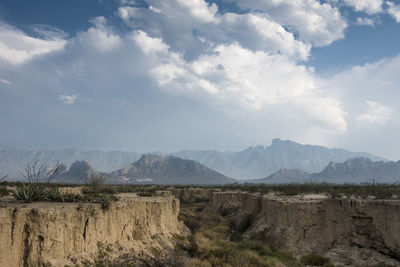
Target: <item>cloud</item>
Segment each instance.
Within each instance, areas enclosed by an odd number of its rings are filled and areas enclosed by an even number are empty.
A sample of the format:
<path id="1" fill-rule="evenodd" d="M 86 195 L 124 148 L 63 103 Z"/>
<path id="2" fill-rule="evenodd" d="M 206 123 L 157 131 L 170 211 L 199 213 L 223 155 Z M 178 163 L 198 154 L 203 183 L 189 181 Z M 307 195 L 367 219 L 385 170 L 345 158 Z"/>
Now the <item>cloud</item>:
<path id="1" fill-rule="evenodd" d="M 28 36 L 27 34 L 20 30 L 7 24 L 0 22 L 0 58 L 14 65 L 23 63 L 35 57 L 42 55 L 48 54 L 54 52 L 61 51 L 66 45 L 67 41 L 63 39 L 58 35 L 54 35 L 51 31 L 47 31 L 44 39 Z"/>
<path id="2" fill-rule="evenodd" d="M 0 79 L 0 82 L 4 84 L 10 84 L 11 82 L 5 79 Z"/>
<path id="3" fill-rule="evenodd" d="M 208 148 L 231 149 L 242 148 L 251 144 L 268 144 L 271 138 L 278 136 L 303 142 L 327 145 L 331 142 L 337 145 L 348 137 L 353 136 L 342 146 L 351 148 L 353 143 L 359 143 L 362 151 L 360 136 L 371 136 L 381 128 L 394 127 L 393 136 L 400 133 L 395 124 L 399 114 L 395 107 L 400 96 L 398 92 L 400 61 L 398 57 L 351 68 L 333 77 L 320 77 L 304 63 L 310 58 L 312 47 L 328 45 L 344 37 L 347 22 L 330 0 L 324 4 L 315 0 L 281 1 L 238 1 L 239 13 L 224 11 L 206 1 L 195 1 L 192 6 L 183 1 L 175 0 L 158 1 L 148 0 L 146 5 L 125 2 L 115 14 L 120 17 L 119 21 L 101 17 L 93 18 L 91 27 L 66 40 L 63 48 L 37 60 L 35 56 L 18 66 L 10 65 L 7 60 L 0 61 L 0 73 L 12 82 L 11 86 L 19 90 L 2 90 L 0 98 L 3 124 L 11 125 L 4 134 L 10 144 L 30 144 L 26 136 L 16 137 L 14 133 L 25 132 L 26 128 L 14 123 L 34 114 L 41 119 L 38 123 L 25 126 L 41 138 L 37 146 L 58 147 L 60 139 L 66 140 L 64 145 L 98 149 L 159 150 L 185 148 Z M 39 27 L 38 37 L 31 38 L 47 41 L 53 41 L 46 32 L 53 32 Z M 86 105 L 74 105 L 73 109 L 59 108 L 60 102 L 71 106 L 78 100 Z M 65 95 L 72 88 L 79 88 L 79 94 Z M 54 140 L 44 137 L 50 129 Z M 91 120 L 96 127 L 83 127 Z M 368 24 L 369 16 L 358 21 Z M 371 151 L 381 151 L 377 144 Z M 109 129 L 114 129 L 111 139 Z"/>
<path id="4" fill-rule="evenodd" d="M 140 30 L 137 31 L 136 31 L 132 34 L 132 38 L 145 54 L 148 54 L 152 52 L 165 52 L 170 48 L 159 38 L 153 38 L 149 37 L 146 33 Z"/>
<path id="5" fill-rule="evenodd" d="M 85 43 L 90 46 L 94 48 L 98 51 L 102 53 L 106 53 L 112 50 L 117 48 L 121 44 L 121 40 L 120 36 L 114 33 L 111 27 L 108 26 L 108 22 L 106 18 L 101 16 L 99 17 L 92 18 L 90 22 L 95 26 L 89 28 L 87 31 L 81 32 L 77 35 L 81 43 Z"/>
<path id="6" fill-rule="evenodd" d="M 373 20 L 369 18 L 365 18 L 357 17 L 357 25 L 364 26 L 369 26 L 373 27 L 374 26 L 374 22 Z"/>
<path id="7" fill-rule="evenodd" d="M 364 102 L 368 105 L 367 112 L 356 117 L 356 120 L 361 123 L 369 123 L 386 124 L 391 118 L 393 111 L 393 109 L 389 107 L 380 104 L 380 103 L 368 100 Z"/>
<path id="8" fill-rule="evenodd" d="M 216 4 L 215 3 L 209 4 L 203 0 L 194 0 L 190 1 L 182 0 L 177 0 L 176 3 L 188 9 L 192 16 L 204 22 L 216 22 L 217 20 L 216 16 L 215 16 L 218 10 L 218 8 Z"/>
<path id="9" fill-rule="evenodd" d="M 353 7 L 356 11 L 362 12 L 366 12 L 368 14 L 374 14 L 382 12 L 382 8 L 383 0 L 344 0 L 344 3 L 349 6 Z"/>
<path id="10" fill-rule="evenodd" d="M 400 5 L 396 5 L 395 3 L 388 1 L 386 3 L 388 7 L 387 13 L 388 12 L 396 21 L 396 22 L 400 23 Z"/>
<path id="11" fill-rule="evenodd" d="M 211 53 L 202 55 L 198 59 L 188 63 L 180 54 L 173 52 L 164 45 L 160 44 L 161 39 L 149 37 L 144 31 L 134 35 L 146 39 L 148 43 L 157 43 L 161 49 L 150 49 L 155 60 L 150 72 L 161 88 L 175 94 L 183 94 L 188 96 L 204 98 L 214 103 L 223 110 L 229 112 L 240 107 L 248 110 L 259 111 L 271 106 L 288 105 L 299 114 L 308 118 L 322 127 L 334 131 L 346 131 L 346 122 L 343 116 L 345 112 L 341 109 L 339 101 L 323 95 L 317 90 L 315 79 L 311 70 L 301 65 L 297 65 L 289 60 L 284 56 L 277 54 L 273 55 L 262 51 L 254 52 L 244 48 L 237 44 L 216 46 Z M 137 43 L 147 55 L 150 51 L 141 44 L 140 38 L 135 38 Z"/>
<path id="12" fill-rule="evenodd" d="M 68 105 L 73 105 L 75 102 L 77 98 L 77 96 L 78 95 L 74 94 L 70 96 L 68 95 L 59 95 L 59 98 L 57 98 L 65 104 Z"/>
<path id="13" fill-rule="evenodd" d="M 299 35 L 299 39 L 305 42 L 310 43 L 316 46 L 326 46 L 337 40 L 344 38 L 344 31 L 347 27 L 346 21 L 341 15 L 338 9 L 327 3 L 320 3 L 320 1 L 312 0 L 287 1 L 283 0 L 270 1 L 258 0 L 249 1 L 244 0 L 239 0 L 235 3 L 244 10 L 250 10 L 253 12 L 261 12 L 266 14 L 273 20 L 282 25 L 294 30 Z"/>

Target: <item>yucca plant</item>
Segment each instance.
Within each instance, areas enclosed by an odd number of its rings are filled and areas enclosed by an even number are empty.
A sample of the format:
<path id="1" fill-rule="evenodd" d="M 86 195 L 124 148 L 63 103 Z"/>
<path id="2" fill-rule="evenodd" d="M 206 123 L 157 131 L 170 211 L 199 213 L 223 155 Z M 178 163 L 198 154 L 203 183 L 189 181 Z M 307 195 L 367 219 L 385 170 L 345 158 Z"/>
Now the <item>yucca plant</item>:
<path id="1" fill-rule="evenodd" d="M 46 196 L 47 200 L 54 201 L 63 201 L 62 195 L 60 189 L 57 187 L 53 187 L 49 189 L 48 190 Z"/>
<path id="2" fill-rule="evenodd" d="M 14 197 L 18 200 L 22 202 L 28 203 L 39 200 L 41 196 L 40 192 L 37 189 L 36 191 L 34 187 L 32 184 L 28 183 L 29 184 L 22 184 L 16 188 L 16 192 L 13 192 Z"/>
<path id="3" fill-rule="evenodd" d="M 36 201 L 47 200 L 48 193 L 46 190 L 46 186 L 40 184 L 42 179 L 47 178 L 48 185 L 54 177 L 64 170 L 65 166 L 57 162 L 54 168 L 51 169 L 47 172 L 45 172 L 43 164 L 39 164 L 39 160 L 37 160 L 32 164 L 28 163 L 25 172 L 19 172 L 27 181 L 27 183 L 23 183 L 17 186 L 15 194 L 14 192 L 14 197 L 18 200 L 22 202 L 31 202 Z M 50 197 L 56 197 L 54 194 Z M 54 190 L 52 193 L 57 194 Z"/>

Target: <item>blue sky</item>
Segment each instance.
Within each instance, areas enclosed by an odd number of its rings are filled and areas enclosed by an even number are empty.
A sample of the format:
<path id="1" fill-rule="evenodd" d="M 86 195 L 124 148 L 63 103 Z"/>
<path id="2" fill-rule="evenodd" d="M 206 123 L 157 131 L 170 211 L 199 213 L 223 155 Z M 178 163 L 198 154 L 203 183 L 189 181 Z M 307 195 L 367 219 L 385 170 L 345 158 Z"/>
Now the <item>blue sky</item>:
<path id="1" fill-rule="evenodd" d="M 396 160 L 400 159 L 400 144 L 397 140 L 400 132 L 399 110 L 400 82 L 400 0 L 331 0 L 267 1 L 223 0 L 215 1 L 193 0 L 138 1 L 128 0 L 75 0 L 65 1 L 43 0 L 2 0 L 0 7 L 0 145 L 33 149 L 73 148 L 109 150 L 146 151 L 174 151 L 184 149 L 203 149 L 236 150 L 252 145 L 269 145 L 272 138 L 278 137 L 300 142 L 365 151 Z"/>

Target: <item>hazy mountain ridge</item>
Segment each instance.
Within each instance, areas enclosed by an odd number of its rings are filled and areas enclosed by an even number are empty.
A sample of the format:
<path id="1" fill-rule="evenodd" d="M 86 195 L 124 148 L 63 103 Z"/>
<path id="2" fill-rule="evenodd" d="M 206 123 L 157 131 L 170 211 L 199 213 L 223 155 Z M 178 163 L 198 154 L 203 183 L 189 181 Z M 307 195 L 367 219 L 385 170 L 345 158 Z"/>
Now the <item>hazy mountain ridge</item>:
<path id="1" fill-rule="evenodd" d="M 298 169 L 302 171 L 312 173 L 321 171 L 331 162 L 342 162 L 350 158 L 363 157 L 369 158 L 373 160 L 384 160 L 386 159 L 366 153 L 360 152 L 352 152 L 342 149 L 333 148 L 333 149 L 320 146 L 308 145 L 304 145 L 291 141 L 287 140 L 273 139 L 271 146 L 266 147 L 262 146 L 250 147 L 242 151 L 236 152 L 200 151 L 182 151 L 173 154 L 180 157 L 194 160 L 207 166 L 230 177 L 244 179 L 255 179 L 268 176 L 276 172 L 281 168 L 290 169 Z"/>
<path id="2" fill-rule="evenodd" d="M 366 157 L 376 161 L 384 159 L 367 153 L 356 153 L 341 149 L 331 149 L 320 146 L 306 145 L 299 144 L 291 141 L 285 141 L 278 139 L 273 139 L 271 146 L 262 146 L 250 147 L 244 150 L 235 152 L 223 152 L 212 150 L 203 151 L 187 150 L 167 154 L 186 159 L 197 161 L 205 166 L 229 177 L 241 179 L 256 179 L 262 177 L 267 177 L 282 168 L 291 169 L 298 169 L 306 172 L 313 173 L 322 171 L 330 162 L 342 162 L 348 159 L 358 157 Z M 40 159 L 42 163 L 49 165 L 53 164 L 57 161 L 61 162 L 66 165 L 71 165 L 74 161 L 83 159 L 88 161 L 97 170 L 103 172 L 109 172 L 117 170 L 139 159 L 144 153 L 113 151 L 108 152 L 98 151 L 88 151 L 86 152 L 74 149 L 52 150 L 32 151 L 19 149 L 5 148 L 0 148 L 0 175 L 8 173 L 10 178 L 15 178 L 20 177 L 18 171 L 24 169 L 27 163 Z M 164 153 L 158 152 L 154 154 L 162 154 Z"/>
<path id="3" fill-rule="evenodd" d="M 222 184 L 235 182 L 235 180 L 210 169 L 203 165 L 192 160 L 183 159 L 169 155 L 143 155 L 139 160 L 126 166 L 121 169 L 111 173 L 111 177 L 118 177 L 113 181 L 117 182 L 134 183 L 176 184 Z M 123 179 L 118 179 L 119 176 Z"/>
<path id="4" fill-rule="evenodd" d="M 254 183 L 278 184 L 300 183 L 302 183 L 306 182 L 311 178 L 311 174 L 308 173 L 297 169 L 285 169 L 283 168 L 265 178 L 245 181 L 245 182 Z"/>
<path id="5" fill-rule="evenodd" d="M 341 163 L 330 162 L 321 172 L 311 174 L 295 169 L 281 169 L 277 172 L 265 178 L 245 181 L 251 183 L 281 184 L 290 183 L 301 183 L 309 181 L 320 182 L 325 182 L 335 184 L 353 183 L 357 184 L 364 183 L 400 183 L 400 161 L 371 161 L 369 158 L 360 158 L 353 158 Z"/>
<path id="6" fill-rule="evenodd" d="M 350 159 L 342 163 L 338 163 L 330 162 L 326 168 L 321 172 L 312 175 L 312 179 L 319 181 L 326 181 L 330 183 L 373 183 L 371 182 L 380 183 L 400 183 L 400 161 L 395 162 L 393 161 L 372 161 L 367 158 L 353 158 L 355 159 Z"/>

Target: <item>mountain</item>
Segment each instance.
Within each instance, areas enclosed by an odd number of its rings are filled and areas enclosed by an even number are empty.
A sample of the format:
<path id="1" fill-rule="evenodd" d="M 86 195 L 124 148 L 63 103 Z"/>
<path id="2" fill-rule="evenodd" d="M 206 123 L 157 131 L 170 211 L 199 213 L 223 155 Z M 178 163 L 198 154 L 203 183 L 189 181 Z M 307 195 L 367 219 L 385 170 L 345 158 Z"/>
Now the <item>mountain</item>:
<path id="1" fill-rule="evenodd" d="M 330 162 L 342 162 L 348 159 L 358 157 L 365 157 L 375 161 L 385 159 L 365 153 L 357 153 L 351 152 L 341 149 L 330 149 L 322 146 L 306 145 L 299 144 L 295 142 L 287 140 L 273 139 L 271 146 L 262 146 L 250 147 L 244 150 L 235 152 L 204 151 L 188 150 L 167 154 L 177 157 L 197 161 L 205 166 L 229 177 L 240 179 L 254 179 L 262 177 L 266 177 L 276 172 L 281 168 L 292 169 L 298 169 L 310 173 L 322 171 Z M 9 178 L 21 178 L 18 171 L 24 169 L 27 163 L 33 162 L 39 158 L 43 164 L 51 165 L 58 161 L 68 165 L 72 164 L 74 161 L 83 159 L 89 161 L 97 171 L 108 172 L 117 170 L 139 159 L 145 153 L 135 153 L 115 151 L 106 152 L 98 151 L 90 151 L 86 152 L 74 149 L 29 151 L 27 150 L 7 148 L 0 148 L 0 176 L 9 174 Z"/>
<path id="2" fill-rule="evenodd" d="M 400 182 L 400 161 L 395 162 L 391 161 L 372 161 L 367 158 L 354 158 L 341 163 L 330 162 L 326 168 L 322 172 L 312 175 L 312 180 L 325 181 L 329 183 L 369 183 L 373 182 L 382 183 L 396 183 Z"/>
<path id="3" fill-rule="evenodd" d="M 108 172 L 116 170 L 140 158 L 141 154 L 128 152 L 114 151 L 107 152 L 99 151 L 87 151 L 87 152 L 74 149 L 50 150 L 42 150 L 34 151 L 10 148 L 0 148 L 0 175 L 4 173 L 4 175 L 8 174 L 11 179 L 21 178 L 19 171 L 23 171 L 28 163 L 32 163 L 38 160 L 47 166 L 53 166 L 58 161 L 68 166 L 78 160 L 85 160 L 91 163 L 91 164 L 97 171 Z"/>
<path id="4" fill-rule="evenodd" d="M 78 160 L 73 163 L 72 163 L 70 167 L 63 172 L 56 176 L 53 182 L 58 183 L 85 183 L 86 178 L 92 174 L 97 173 L 93 166 L 87 161 L 85 160 Z"/>
<path id="5" fill-rule="evenodd" d="M 265 178 L 246 181 L 246 182 L 255 183 L 277 184 L 301 183 L 305 182 L 311 178 L 311 174 L 308 173 L 297 169 L 287 169 L 281 168 L 280 170 L 273 174 Z"/>
<path id="6" fill-rule="evenodd" d="M 271 146 L 266 147 L 262 146 L 250 147 L 242 151 L 236 152 L 200 151 L 183 151 L 172 154 L 182 158 L 194 160 L 225 175 L 238 179 L 254 179 L 262 177 L 266 177 L 276 172 L 281 168 L 292 169 L 298 169 L 310 173 L 322 171 L 330 162 L 342 162 L 350 158 L 361 157 L 369 158 L 375 161 L 385 159 L 366 153 L 351 152 L 346 150 L 333 148 L 333 149 L 320 146 L 310 145 L 303 145 L 289 140 L 273 139 Z"/>
<path id="7" fill-rule="evenodd" d="M 221 184 L 232 183 L 236 181 L 206 167 L 192 160 L 188 160 L 168 155 L 144 155 L 137 161 L 128 165 L 121 169 L 110 174 L 113 177 L 121 177 L 120 182 L 131 183 L 174 184 Z"/>

